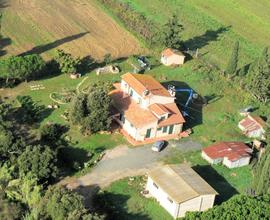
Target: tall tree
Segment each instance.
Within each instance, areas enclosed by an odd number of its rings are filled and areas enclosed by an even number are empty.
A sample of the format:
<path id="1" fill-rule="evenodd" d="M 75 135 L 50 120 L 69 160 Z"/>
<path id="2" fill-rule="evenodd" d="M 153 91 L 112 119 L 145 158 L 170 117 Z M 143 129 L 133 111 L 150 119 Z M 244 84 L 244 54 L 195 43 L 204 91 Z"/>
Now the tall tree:
<path id="1" fill-rule="evenodd" d="M 57 50 L 57 53 L 56 60 L 58 63 L 60 67 L 61 72 L 65 74 L 73 74 L 77 72 L 78 65 L 80 64 L 80 60 L 81 59 L 72 57 L 72 55 L 63 51 L 64 50 Z"/>
<path id="2" fill-rule="evenodd" d="M 238 63 L 239 45 L 239 41 L 236 41 L 232 52 L 231 57 L 227 66 L 226 71 L 225 69 L 225 74 L 228 74 L 226 75 L 231 76 L 236 73 Z"/>
<path id="3" fill-rule="evenodd" d="M 162 43 L 163 43 L 165 47 L 167 47 L 175 49 L 179 49 L 181 46 L 181 34 L 183 30 L 183 27 L 181 23 L 179 23 L 179 19 L 177 15 L 175 13 L 168 21 L 164 26 L 162 36 Z"/>
<path id="4" fill-rule="evenodd" d="M 58 173 L 58 169 L 56 165 L 57 160 L 56 157 L 56 153 L 49 148 L 48 146 L 43 146 L 37 145 L 35 146 L 27 146 L 24 152 L 19 156 L 18 161 L 18 165 L 19 171 L 21 176 L 25 176 L 28 175 L 31 177 L 35 177 L 40 182 L 42 182 L 56 177 L 57 173 Z"/>
<path id="5" fill-rule="evenodd" d="M 253 63 L 249 69 L 249 71 L 246 80 L 246 88 L 251 94 L 254 97 L 261 102 L 266 103 L 269 101 L 270 97 L 270 59 L 268 51 L 268 48 L 265 48 L 261 56 L 257 61 Z"/>
<path id="6" fill-rule="evenodd" d="M 257 164 L 254 169 L 254 173 L 253 184 L 255 190 L 257 194 L 264 194 L 269 193 L 270 195 L 270 128 L 268 127 L 267 126 L 266 133 L 266 149 L 264 153 Z"/>

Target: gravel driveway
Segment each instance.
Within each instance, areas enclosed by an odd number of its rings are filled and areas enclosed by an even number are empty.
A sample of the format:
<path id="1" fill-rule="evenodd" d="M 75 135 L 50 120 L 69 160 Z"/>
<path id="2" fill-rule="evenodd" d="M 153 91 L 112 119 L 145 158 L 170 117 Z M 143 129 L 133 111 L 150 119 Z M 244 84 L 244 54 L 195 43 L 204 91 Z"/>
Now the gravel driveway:
<path id="1" fill-rule="evenodd" d="M 142 175 L 146 173 L 150 169 L 161 165 L 161 159 L 166 156 L 170 154 L 173 149 L 184 151 L 186 152 L 200 149 L 201 145 L 193 141 L 189 140 L 188 141 L 184 140 L 185 141 L 171 141 L 167 147 L 163 151 L 159 152 L 153 152 L 151 149 L 151 145 L 146 145 L 141 147 L 131 148 L 127 146 L 119 146 L 111 150 L 106 151 L 104 158 L 91 170 L 91 172 L 77 179 L 71 179 L 65 182 L 68 188 L 74 189 L 74 188 L 90 186 L 98 186 L 101 188 L 105 187 L 109 185 L 113 182 L 119 179 L 130 176 Z"/>

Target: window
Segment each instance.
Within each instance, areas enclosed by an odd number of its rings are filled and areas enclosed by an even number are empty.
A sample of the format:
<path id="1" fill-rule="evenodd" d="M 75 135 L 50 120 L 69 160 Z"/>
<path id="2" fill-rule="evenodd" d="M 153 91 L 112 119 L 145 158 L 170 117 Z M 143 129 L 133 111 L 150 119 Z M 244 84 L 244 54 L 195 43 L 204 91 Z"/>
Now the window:
<path id="1" fill-rule="evenodd" d="M 170 203 L 173 203 L 173 200 L 168 197 L 167 198 Z"/>
<path id="2" fill-rule="evenodd" d="M 133 90 L 131 88 L 130 93 L 131 98 L 133 95 Z"/>
<path id="3" fill-rule="evenodd" d="M 159 131 L 163 130 L 162 129 L 162 127 L 160 127 L 156 130 Z"/>
<path id="4" fill-rule="evenodd" d="M 167 133 L 167 130 L 168 126 L 164 126 L 163 129 L 163 133 Z"/>
<path id="5" fill-rule="evenodd" d="M 153 181 L 153 186 L 158 189 L 159 188 Z"/>
<path id="6" fill-rule="evenodd" d="M 163 120 L 167 117 L 164 116 L 163 115 L 160 119 L 161 122 Z"/>

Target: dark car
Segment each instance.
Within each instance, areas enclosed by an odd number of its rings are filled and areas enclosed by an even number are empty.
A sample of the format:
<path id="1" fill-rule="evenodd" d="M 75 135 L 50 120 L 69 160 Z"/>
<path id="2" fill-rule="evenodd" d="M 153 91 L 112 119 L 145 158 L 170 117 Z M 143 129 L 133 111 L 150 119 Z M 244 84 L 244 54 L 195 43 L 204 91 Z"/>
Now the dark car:
<path id="1" fill-rule="evenodd" d="M 165 141 L 159 141 L 155 142 L 152 146 L 152 150 L 156 152 L 160 152 L 163 148 L 165 145 Z"/>

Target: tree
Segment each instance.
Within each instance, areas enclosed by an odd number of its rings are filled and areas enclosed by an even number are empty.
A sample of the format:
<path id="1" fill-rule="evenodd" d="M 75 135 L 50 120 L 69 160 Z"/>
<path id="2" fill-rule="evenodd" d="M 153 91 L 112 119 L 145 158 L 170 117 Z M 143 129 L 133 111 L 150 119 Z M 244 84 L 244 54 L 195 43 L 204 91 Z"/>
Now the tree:
<path id="1" fill-rule="evenodd" d="M 61 145 L 62 141 L 61 137 L 65 131 L 65 126 L 63 126 L 59 124 L 54 123 L 50 123 L 45 125 L 41 128 L 40 134 L 40 138 L 41 142 L 50 146 L 59 147 L 57 146 Z"/>
<path id="2" fill-rule="evenodd" d="M 19 113 L 20 117 L 19 117 L 22 122 L 27 123 L 37 122 L 40 118 L 45 109 L 45 107 L 44 106 L 40 106 L 35 103 L 30 96 L 17 96 L 16 98 L 20 105 L 19 109 Z"/>
<path id="3" fill-rule="evenodd" d="M 179 49 L 181 46 L 181 34 L 183 30 L 183 28 L 182 24 L 179 23 L 179 19 L 177 15 L 175 14 L 174 14 L 171 19 L 169 19 L 167 23 L 164 26 L 162 36 L 162 43 L 163 43 L 165 47 L 167 47 L 175 49 Z"/>
<path id="4" fill-rule="evenodd" d="M 75 96 L 71 104 L 70 112 L 69 113 L 70 119 L 73 124 L 82 124 L 85 117 L 88 112 L 87 113 L 86 99 L 86 95 L 84 94 L 80 94 L 76 96 Z"/>
<path id="5" fill-rule="evenodd" d="M 78 58 L 73 58 L 71 54 L 67 53 L 62 50 L 57 50 L 57 54 L 56 61 L 58 62 L 61 72 L 65 74 L 73 74 L 77 72 L 78 65 L 80 64 L 80 59 Z"/>
<path id="6" fill-rule="evenodd" d="M 270 97 L 270 60 L 268 50 L 268 48 L 265 48 L 260 58 L 252 64 L 247 75 L 246 82 L 246 90 L 250 92 L 252 96 L 261 102 L 266 103 L 269 101 Z"/>
<path id="7" fill-rule="evenodd" d="M 111 99 L 108 93 L 108 86 L 99 84 L 94 84 L 88 92 L 90 94 L 87 96 L 83 94 L 79 94 L 74 100 L 71 106 L 70 114 L 70 118 L 73 123 L 81 125 L 81 129 L 83 133 L 95 133 L 102 130 L 109 130 L 111 123 L 110 113 Z"/>
<path id="8" fill-rule="evenodd" d="M 109 65 L 107 64 L 111 63 L 112 59 L 112 57 L 110 53 L 108 53 L 104 55 L 104 61 L 105 65 Z"/>
<path id="9" fill-rule="evenodd" d="M 236 41 L 233 49 L 232 54 L 226 69 L 225 72 L 226 75 L 231 76 L 236 73 L 238 61 L 239 45 L 239 41 Z"/>
<path id="10" fill-rule="evenodd" d="M 62 220 L 66 219 L 70 220 L 91 219 L 101 219 L 99 218 L 94 218 L 95 215 L 90 214 L 88 210 L 84 207 L 84 201 L 82 196 L 63 187 L 57 186 L 53 186 L 55 187 L 48 187 L 50 188 L 46 191 L 45 195 L 40 204 L 41 215 L 41 219 L 45 218 L 46 219 Z"/>
<path id="11" fill-rule="evenodd" d="M 20 176 L 24 176 L 28 175 L 31 177 L 37 178 L 38 181 L 41 182 L 55 178 L 58 172 L 58 169 L 56 165 L 57 160 L 56 157 L 56 153 L 49 148 L 48 146 L 43 146 L 37 145 L 35 146 L 27 146 L 24 152 L 19 156 L 18 161 L 18 165 Z"/>
<path id="12" fill-rule="evenodd" d="M 6 59 L 0 61 L 0 78 L 4 79 L 6 80 L 6 84 L 8 84 L 10 79 L 14 81 L 12 82 L 19 81 L 28 80 L 33 78 L 37 78 L 39 76 L 43 73 L 46 66 L 45 62 L 41 57 L 40 55 L 34 54 L 33 55 L 19 56 L 12 56 Z"/>
<path id="13" fill-rule="evenodd" d="M 266 133 L 266 149 L 259 161 L 254 168 L 253 172 L 254 174 L 253 182 L 253 186 L 257 194 L 264 194 L 268 193 L 270 194 L 270 151 L 270 128 L 268 127 L 267 126 Z"/>
<path id="14" fill-rule="evenodd" d="M 187 220 L 192 220 L 196 219 L 200 220 L 223 219 L 237 219 L 241 220 L 250 219 L 270 219 L 270 196 L 268 195 L 255 197 L 251 197 L 246 195 L 236 195 L 232 197 L 232 198 L 218 206 L 216 206 L 204 212 L 188 212 L 184 219 Z"/>
<path id="15" fill-rule="evenodd" d="M 22 213 L 22 207 L 19 205 L 13 202 L 11 202 L 5 199 L 0 197 L 0 219 L 3 220 L 17 220 L 21 219 Z"/>

